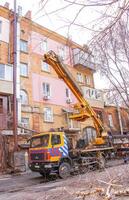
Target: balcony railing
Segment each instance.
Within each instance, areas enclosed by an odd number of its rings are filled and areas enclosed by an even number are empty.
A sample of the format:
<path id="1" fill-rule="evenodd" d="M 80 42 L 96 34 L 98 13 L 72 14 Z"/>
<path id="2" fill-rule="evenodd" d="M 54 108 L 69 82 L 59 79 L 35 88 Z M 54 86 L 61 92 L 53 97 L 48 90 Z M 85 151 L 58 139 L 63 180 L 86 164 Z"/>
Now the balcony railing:
<path id="1" fill-rule="evenodd" d="M 66 129 L 64 130 L 67 130 L 69 132 L 76 132 L 80 131 L 80 123 L 74 120 L 68 118 L 70 117 L 67 115 L 67 122 L 64 128 Z"/>
<path id="2" fill-rule="evenodd" d="M 12 130 L 13 126 L 13 119 L 11 114 L 0 114 L 0 130 Z"/>
<path id="3" fill-rule="evenodd" d="M 75 49 L 73 49 L 73 54 L 74 58 L 73 56 L 74 64 L 74 66 L 81 66 L 87 68 L 88 68 L 95 71 L 96 69 L 96 68 L 95 64 L 92 60 L 93 57 L 87 53 L 77 48 Z"/>
<path id="4" fill-rule="evenodd" d="M 82 88 L 83 90 L 84 97 L 87 98 L 96 100 L 103 101 L 103 94 L 101 90 L 96 89 L 83 86 Z"/>
<path id="5" fill-rule="evenodd" d="M 80 129 L 80 123 L 71 119 L 69 119 L 68 126 L 69 129 Z"/>
<path id="6" fill-rule="evenodd" d="M 82 88 L 83 92 L 84 98 L 88 100 L 88 101 L 92 107 L 104 108 L 104 107 L 103 92 L 100 90 L 98 90 L 96 89 L 83 86 Z"/>

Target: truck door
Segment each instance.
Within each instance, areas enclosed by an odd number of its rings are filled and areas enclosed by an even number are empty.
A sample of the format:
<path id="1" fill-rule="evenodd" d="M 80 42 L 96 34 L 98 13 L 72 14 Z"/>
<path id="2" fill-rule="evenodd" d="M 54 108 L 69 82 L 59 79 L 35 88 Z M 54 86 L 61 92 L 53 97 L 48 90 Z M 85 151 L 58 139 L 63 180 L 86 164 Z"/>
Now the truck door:
<path id="1" fill-rule="evenodd" d="M 67 157 L 68 153 L 68 145 L 66 140 L 64 139 L 66 138 L 65 135 L 58 133 L 60 134 L 54 133 L 52 133 L 51 138 L 51 147 L 52 147 L 50 151 L 51 159 L 54 161 L 59 161 L 61 157 Z"/>
<path id="2" fill-rule="evenodd" d="M 49 150 L 51 158 L 51 161 L 59 161 L 61 157 L 62 154 L 61 153 L 59 149 L 61 145 L 61 135 L 60 134 L 56 134 L 52 133 L 51 136 L 51 148 Z"/>

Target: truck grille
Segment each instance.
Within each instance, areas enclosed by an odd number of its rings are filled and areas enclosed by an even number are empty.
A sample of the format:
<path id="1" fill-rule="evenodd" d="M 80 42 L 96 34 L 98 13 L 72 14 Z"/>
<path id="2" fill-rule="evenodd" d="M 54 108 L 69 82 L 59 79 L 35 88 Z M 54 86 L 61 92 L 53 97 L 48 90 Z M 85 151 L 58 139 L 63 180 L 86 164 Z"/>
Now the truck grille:
<path id="1" fill-rule="evenodd" d="M 36 161 L 40 160 L 44 160 L 44 153 L 31 153 L 30 158 L 31 156 L 31 160 L 36 160 Z"/>

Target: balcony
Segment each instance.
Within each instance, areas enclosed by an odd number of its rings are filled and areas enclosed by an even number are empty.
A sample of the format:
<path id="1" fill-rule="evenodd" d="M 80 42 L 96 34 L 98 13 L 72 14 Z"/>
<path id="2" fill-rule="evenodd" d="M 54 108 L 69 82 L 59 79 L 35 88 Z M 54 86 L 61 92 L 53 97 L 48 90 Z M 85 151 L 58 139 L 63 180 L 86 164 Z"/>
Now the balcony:
<path id="1" fill-rule="evenodd" d="M 77 68 L 82 68 L 83 70 L 85 69 L 89 69 L 95 71 L 96 71 L 96 67 L 94 62 L 92 61 L 93 59 L 93 57 L 87 53 L 78 48 L 74 48 L 76 49 L 73 49 L 73 56 L 74 66 Z"/>
<path id="2" fill-rule="evenodd" d="M 103 93 L 101 90 L 98 90 L 96 89 L 83 86 L 82 88 L 84 96 L 84 98 L 88 100 L 88 101 L 92 107 L 103 108 L 104 108 L 104 104 Z"/>
<path id="3" fill-rule="evenodd" d="M 13 116 L 12 115 L 8 113 L 9 114 L 0 113 L 0 128 L 1 130 L 5 130 L 9 131 L 9 130 L 13 129 Z"/>
<path id="4" fill-rule="evenodd" d="M 70 133 L 77 133 L 81 130 L 80 125 L 80 123 L 76 121 L 72 120 L 69 119 L 69 122 L 65 125 L 64 130 L 65 132 Z"/>
<path id="5" fill-rule="evenodd" d="M 13 94 L 13 67 L 10 65 L 8 65 L 0 64 L 0 93 L 5 94 Z"/>
<path id="6" fill-rule="evenodd" d="M 81 130 L 80 123 L 80 122 L 70 119 L 69 120 L 69 116 L 71 116 L 73 112 L 72 110 L 68 110 L 63 108 L 64 109 L 62 109 L 65 114 L 64 130 L 65 132 L 70 133 L 76 133 L 80 131 Z"/>

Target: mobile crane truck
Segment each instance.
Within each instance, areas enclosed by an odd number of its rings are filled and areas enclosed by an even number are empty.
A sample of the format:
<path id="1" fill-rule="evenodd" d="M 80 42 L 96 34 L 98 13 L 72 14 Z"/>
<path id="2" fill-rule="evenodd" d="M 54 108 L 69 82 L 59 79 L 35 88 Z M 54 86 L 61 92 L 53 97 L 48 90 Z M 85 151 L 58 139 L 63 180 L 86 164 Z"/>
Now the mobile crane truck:
<path id="1" fill-rule="evenodd" d="M 30 140 L 29 157 L 29 168 L 33 171 L 39 172 L 41 175 L 46 176 L 52 173 L 57 173 L 61 178 L 65 178 L 69 176 L 71 172 L 80 171 L 85 171 L 89 165 L 93 165 L 97 164 L 101 167 L 104 167 L 105 161 L 103 155 L 106 152 L 110 151 L 114 148 L 108 144 L 107 139 L 107 134 L 104 129 L 103 124 L 87 101 L 83 96 L 83 93 L 81 89 L 74 79 L 70 72 L 62 62 L 59 57 L 55 52 L 50 51 L 44 55 L 44 61 L 53 67 L 53 68 L 61 79 L 65 82 L 77 99 L 79 103 L 74 106 L 76 112 L 71 115 L 70 118 L 77 121 L 84 121 L 88 119 L 88 118 L 92 118 L 96 131 L 96 137 L 93 138 L 92 143 L 90 143 L 89 147 L 84 147 L 84 146 L 80 148 L 79 145 L 74 149 L 70 147 L 68 138 L 64 132 L 47 132 L 34 135 L 32 137 Z"/>

